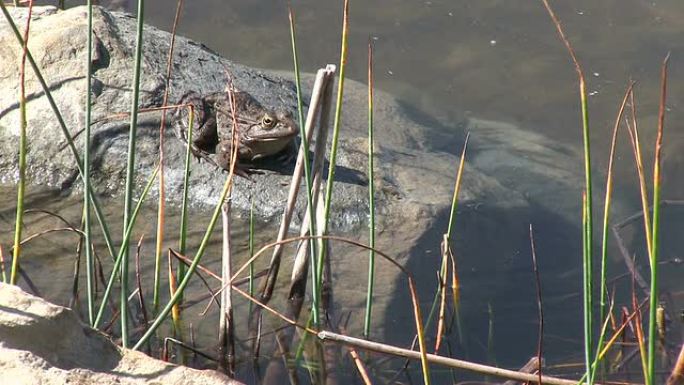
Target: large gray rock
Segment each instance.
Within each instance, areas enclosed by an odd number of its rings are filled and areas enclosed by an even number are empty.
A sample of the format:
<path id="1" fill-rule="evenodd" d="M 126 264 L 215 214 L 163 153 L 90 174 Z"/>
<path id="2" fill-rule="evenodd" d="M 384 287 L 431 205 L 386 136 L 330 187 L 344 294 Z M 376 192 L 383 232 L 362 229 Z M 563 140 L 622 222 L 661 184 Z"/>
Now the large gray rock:
<path id="1" fill-rule="evenodd" d="M 381 186 L 377 199 L 380 212 L 404 217 L 431 216 L 449 202 L 457 159 L 449 153 L 429 153 L 425 151 L 430 132 L 406 116 L 400 104 L 388 95 L 378 92 L 375 104 L 377 128 L 377 181 Z M 96 8 L 94 17 L 95 49 L 93 84 L 93 132 L 93 173 L 97 190 L 112 196 L 118 194 L 124 186 L 128 135 L 128 119 L 106 119 L 115 114 L 129 111 L 136 21 L 129 16 Z M 62 12 L 43 7 L 32 24 L 29 47 L 47 81 L 72 135 L 83 128 L 84 117 L 86 21 L 85 8 L 78 7 Z M 266 106 L 295 110 L 295 94 L 292 82 L 272 73 L 251 69 L 222 58 L 197 43 L 178 36 L 176 42 L 170 102 L 175 102 L 187 91 L 210 92 L 224 89 L 230 73 L 237 88 L 249 92 Z M 367 86 L 347 80 L 338 166 L 333 208 L 333 222 L 346 229 L 365 220 L 367 209 L 365 94 Z M 65 139 L 32 71 L 28 69 L 27 79 L 28 107 L 28 170 L 30 183 L 65 188 L 80 184 L 70 150 L 59 150 Z M 0 176 L 4 182 L 13 182 L 17 176 L 18 104 L 20 48 L 6 23 L 0 23 L 0 87 L 7 92 L 0 94 L 0 136 L 6 144 L 0 150 Z M 170 34 L 146 25 L 144 36 L 140 108 L 159 106 L 163 98 L 165 68 Z M 237 210 L 248 211 L 250 196 L 254 198 L 256 211 L 261 217 L 272 218 L 281 214 L 290 175 L 270 174 L 253 176 L 254 183 L 239 178 L 232 199 Z M 466 202 L 497 202 L 515 206 L 526 205 L 520 194 L 499 184 L 496 180 L 469 168 L 463 184 L 462 199 Z M 140 192 L 158 157 L 159 112 L 141 115 L 137 138 L 136 184 Z M 214 206 L 226 176 L 204 162 L 193 166 L 191 200 L 196 204 Z M 167 195 L 172 202 L 180 201 L 185 147 L 167 130 L 165 146 Z M 22 10 L 15 10 L 18 24 L 23 25 Z M 307 75 L 305 82 L 308 90 L 313 79 Z M 461 149 L 455 146 L 450 153 L 458 153 Z"/>
<path id="2" fill-rule="evenodd" d="M 0 283 L 0 383 L 20 385 L 39 384 L 45 385 L 72 384 L 114 384 L 125 385 L 162 384 L 226 385 L 239 383 L 217 372 L 209 370 L 197 370 L 171 364 L 151 358 L 142 353 L 117 347 L 108 337 L 80 322 L 77 315 L 70 309 L 55 305 L 24 292 L 18 287 Z"/>

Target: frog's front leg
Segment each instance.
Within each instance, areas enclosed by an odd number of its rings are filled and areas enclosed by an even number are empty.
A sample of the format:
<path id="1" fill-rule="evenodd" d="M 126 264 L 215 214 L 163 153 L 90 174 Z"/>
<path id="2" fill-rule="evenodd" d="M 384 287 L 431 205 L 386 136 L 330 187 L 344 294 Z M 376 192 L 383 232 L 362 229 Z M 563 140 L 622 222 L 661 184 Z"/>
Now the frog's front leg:
<path id="1" fill-rule="evenodd" d="M 216 157 L 217 161 L 217 165 L 224 170 L 229 172 L 233 152 L 232 149 L 232 141 L 229 137 L 228 139 L 220 141 L 217 147 L 217 153 Z M 238 151 L 234 174 L 252 180 L 248 175 L 255 173 L 248 167 L 240 163 L 240 157 Z"/>

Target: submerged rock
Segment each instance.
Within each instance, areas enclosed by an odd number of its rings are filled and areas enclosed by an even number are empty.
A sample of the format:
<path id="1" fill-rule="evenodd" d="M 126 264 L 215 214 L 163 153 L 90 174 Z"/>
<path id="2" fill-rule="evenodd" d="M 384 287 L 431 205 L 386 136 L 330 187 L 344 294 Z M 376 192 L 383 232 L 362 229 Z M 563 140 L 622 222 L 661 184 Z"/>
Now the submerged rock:
<path id="1" fill-rule="evenodd" d="M 151 358 L 140 352 L 119 348 L 105 335 L 80 322 L 77 315 L 70 309 L 55 305 L 25 292 L 15 286 L 0 283 L 0 383 L 20 385 L 38 384 L 47 385 L 56 384 L 140 385 L 156 383 L 186 385 L 241 384 L 217 372 L 209 370 L 197 370 L 171 364 Z"/>

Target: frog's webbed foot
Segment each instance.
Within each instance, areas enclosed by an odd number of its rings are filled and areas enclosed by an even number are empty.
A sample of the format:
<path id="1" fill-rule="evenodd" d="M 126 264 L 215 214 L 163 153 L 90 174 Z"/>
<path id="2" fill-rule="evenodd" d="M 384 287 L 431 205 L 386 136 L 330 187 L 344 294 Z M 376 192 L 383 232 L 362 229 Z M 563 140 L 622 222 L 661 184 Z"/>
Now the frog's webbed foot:
<path id="1" fill-rule="evenodd" d="M 263 174 L 263 172 L 236 164 L 234 170 L 234 174 L 238 176 L 246 179 L 251 182 L 255 182 L 251 177 L 251 175 L 258 174 Z M 222 170 L 225 173 L 229 173 L 229 168 L 224 168 L 219 166 L 218 168 Z"/>
<path id="2" fill-rule="evenodd" d="M 200 149 L 193 145 L 191 148 L 191 150 L 194 156 L 198 163 L 199 163 L 203 160 L 214 166 L 218 168 L 220 168 L 220 167 L 216 162 L 210 155 L 209 153 Z"/>

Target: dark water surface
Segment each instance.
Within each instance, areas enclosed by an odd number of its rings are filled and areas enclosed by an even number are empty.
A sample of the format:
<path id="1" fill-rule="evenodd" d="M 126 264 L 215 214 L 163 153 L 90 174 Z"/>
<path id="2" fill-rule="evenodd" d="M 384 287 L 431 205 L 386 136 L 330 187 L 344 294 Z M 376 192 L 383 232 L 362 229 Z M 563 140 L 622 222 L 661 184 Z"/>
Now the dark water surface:
<path id="1" fill-rule="evenodd" d="M 506 121 L 579 148 L 581 140 L 576 74 L 541 1 L 454 0 L 416 1 L 378 0 L 351 2 L 348 77 L 366 82 L 366 44 L 370 37 L 375 47 L 376 86 L 399 97 L 413 110 L 454 124 L 434 128 L 462 135 L 457 125 L 465 115 Z M 629 78 L 636 80 L 637 101 L 646 159 L 651 159 L 658 104 L 661 59 L 671 51 L 666 122 L 664 193 L 666 199 L 684 199 L 684 184 L 681 179 L 684 145 L 684 80 L 684 2 L 677 0 L 653 1 L 638 0 L 552 1 L 587 75 L 594 156 L 598 167 L 604 170 L 613 121 Z M 462 251 L 464 325 L 469 334 L 469 357 L 512 366 L 521 365 L 535 350 L 537 337 L 535 304 L 526 225 L 516 221 L 501 221 L 500 233 L 479 233 L 479 239 L 460 239 L 460 251 L 472 242 L 488 243 L 475 256 Z M 179 30 L 233 60 L 259 67 L 292 70 L 286 3 L 281 1 L 223 0 L 197 0 L 186 4 Z M 570 225 L 563 229 L 562 221 L 533 213 L 522 213 L 540 229 L 537 237 L 545 292 L 548 359 L 555 362 L 580 358 L 581 350 L 579 239 Z M 342 1 L 303 0 L 291 2 L 296 15 L 301 67 L 308 71 L 339 60 Z M 638 191 L 627 136 L 621 134 L 616 169 L 617 194 L 629 207 L 638 210 Z M 666 218 L 663 259 L 681 258 L 684 248 L 677 240 L 684 218 L 674 205 Z M 673 315 L 682 309 L 682 265 L 671 264 L 665 269 L 663 288 L 670 295 Z M 150 21 L 161 28 L 170 29 L 174 9 L 165 1 L 152 1 L 148 7 Z M 434 272 L 415 259 L 413 269 L 429 283 Z M 613 249 L 613 276 L 626 271 L 620 253 Z M 494 347 L 487 348 L 489 304 L 493 315 Z M 438 245 L 438 239 L 425 240 L 424 245 Z M 638 250 L 641 243 L 635 240 L 629 249 Z"/>
<path id="2" fill-rule="evenodd" d="M 348 77 L 364 82 L 366 74 L 366 44 L 370 36 L 375 47 L 376 86 L 401 98 L 409 109 L 453 124 L 436 128 L 462 137 L 462 129 L 456 126 L 466 115 L 509 122 L 579 148 L 581 142 L 576 77 L 571 63 L 540 1 L 415 1 L 380 0 L 351 2 Z M 579 233 L 563 220 L 535 210 L 524 213 L 485 213 L 501 220 L 494 226 L 479 230 L 468 226 L 470 213 L 458 218 L 457 244 L 462 285 L 463 346 L 452 334 L 453 355 L 508 367 L 521 367 L 537 349 L 537 306 L 530 258 L 527 222 L 534 222 L 544 293 L 546 331 L 545 354 L 549 364 L 582 362 Z M 587 74 L 595 155 L 599 168 L 605 163 L 612 122 L 629 77 L 637 80 L 638 109 L 644 143 L 652 143 L 657 112 L 660 61 L 668 51 L 672 52 L 666 121 L 664 199 L 684 199 L 684 184 L 680 179 L 684 147 L 684 103 L 684 2 L 677 0 L 655 1 L 628 0 L 553 2 Z M 196 0 L 186 3 L 179 28 L 180 33 L 201 42 L 234 61 L 253 66 L 286 70 L 292 69 L 286 2 L 278 0 Z M 292 1 L 296 13 L 301 66 L 306 72 L 338 61 L 342 2 L 327 0 Z M 665 261 L 662 287 L 672 316 L 680 313 L 684 304 L 681 231 L 684 223 L 684 207 L 676 204 L 666 206 L 662 257 Z M 57 251 L 64 260 L 49 262 L 53 273 L 35 281 L 46 292 L 68 293 L 75 242 L 64 243 L 60 238 L 48 238 L 26 252 L 44 257 Z M 636 211 L 638 190 L 627 140 L 623 134 L 618 157 L 617 194 Z M 406 326 L 408 298 L 396 295 L 384 320 L 387 331 L 380 339 L 406 346 L 413 336 L 410 329 L 393 328 L 394 324 Z M 175 7 L 172 1 L 148 0 L 146 20 L 160 28 L 170 31 Z M 407 263 L 419 280 L 425 312 L 435 283 L 435 263 L 427 266 L 417 258 Z M 32 201 L 59 211 L 71 207 L 72 220 L 78 221 L 79 201 L 68 201 L 47 193 Z M 2 244 L 9 245 L 13 213 L 12 189 L 5 190 L 2 208 Z M 640 224 L 636 223 L 624 231 L 627 246 L 641 258 L 641 273 L 647 278 L 648 270 L 643 264 L 643 240 L 633 235 Z M 414 253 L 438 253 L 440 229 L 429 239 L 422 239 Z M 610 276 L 618 276 L 626 272 L 622 258 L 614 247 Z M 627 305 L 630 282 L 624 278 L 618 282 L 618 301 Z M 45 271 L 44 259 L 27 259 L 24 268 Z M 672 343 L 681 341 L 681 322 L 673 317 Z M 151 211 L 140 226 L 152 235 L 155 217 Z M 200 240 L 202 223 L 195 228 L 194 241 Z M 112 214 L 118 217 L 120 208 L 111 207 Z M 28 217 L 29 227 L 39 220 Z M 651 159 L 651 150 L 647 148 L 645 157 Z"/>

